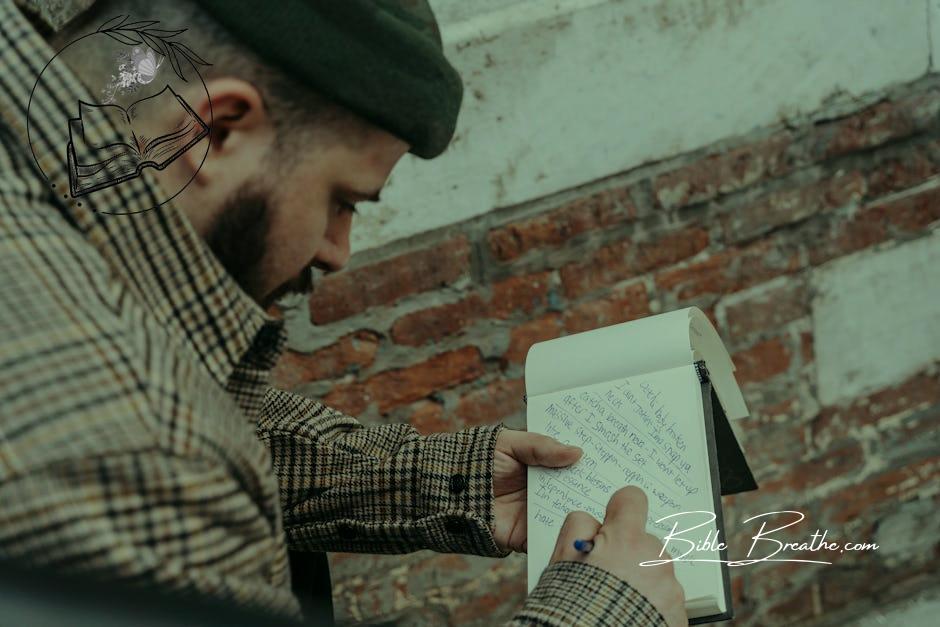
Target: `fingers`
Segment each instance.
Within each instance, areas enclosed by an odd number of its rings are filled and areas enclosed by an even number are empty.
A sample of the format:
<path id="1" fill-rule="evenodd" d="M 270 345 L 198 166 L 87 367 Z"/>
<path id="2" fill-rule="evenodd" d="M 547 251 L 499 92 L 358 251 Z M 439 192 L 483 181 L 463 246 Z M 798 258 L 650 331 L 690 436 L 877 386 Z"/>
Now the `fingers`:
<path id="1" fill-rule="evenodd" d="M 648 512 L 648 500 L 644 491 L 636 486 L 625 486 L 614 493 L 609 500 L 605 516 L 604 524 L 605 530 L 609 527 L 623 531 L 639 533 L 643 532 L 646 528 Z"/>
<path id="2" fill-rule="evenodd" d="M 510 454 L 518 461 L 530 466 L 559 467 L 569 466 L 577 461 L 581 456 L 583 452 L 579 447 L 567 446 L 549 436 L 504 428 L 499 438 L 505 437 L 506 452 Z"/>
<path id="3" fill-rule="evenodd" d="M 550 559 L 550 564 L 558 561 L 573 560 L 584 554 L 574 548 L 574 540 L 579 539 L 594 540 L 601 526 L 599 522 L 591 515 L 582 511 L 572 511 L 567 516 L 559 533 L 554 552 Z"/>

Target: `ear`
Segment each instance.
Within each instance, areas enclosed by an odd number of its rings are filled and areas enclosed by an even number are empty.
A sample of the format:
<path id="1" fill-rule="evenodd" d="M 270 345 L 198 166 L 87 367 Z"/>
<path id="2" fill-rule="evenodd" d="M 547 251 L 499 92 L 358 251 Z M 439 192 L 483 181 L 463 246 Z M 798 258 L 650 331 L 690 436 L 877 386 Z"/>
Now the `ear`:
<path id="1" fill-rule="evenodd" d="M 188 151 L 181 156 L 192 173 L 198 171 L 194 183 L 200 185 L 234 189 L 243 181 L 257 175 L 259 156 L 266 153 L 274 139 L 274 128 L 260 92 L 254 85 L 244 80 L 230 77 L 211 78 L 205 82 L 208 94 L 202 90 L 189 101 L 190 106 L 210 127 L 209 137 L 210 146 L 207 158 L 202 162 L 202 151 Z M 227 190 L 220 189 L 224 196 Z"/>

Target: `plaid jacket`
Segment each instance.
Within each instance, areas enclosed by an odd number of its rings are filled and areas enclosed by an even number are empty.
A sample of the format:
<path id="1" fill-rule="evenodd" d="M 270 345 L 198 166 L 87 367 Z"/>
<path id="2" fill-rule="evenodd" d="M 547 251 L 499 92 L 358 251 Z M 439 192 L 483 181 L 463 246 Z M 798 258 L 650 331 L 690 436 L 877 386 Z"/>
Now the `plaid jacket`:
<path id="1" fill-rule="evenodd" d="M 492 461 L 501 425 L 472 428 L 455 434 L 421 435 L 407 424 L 366 427 L 353 418 L 316 401 L 269 387 L 269 375 L 286 342 L 282 322 L 268 315 L 233 282 L 179 210 L 167 202 L 157 209 L 158 188 L 146 169 L 142 177 L 78 198 L 70 198 L 65 156 L 68 118 L 74 117 L 78 100 L 95 101 L 61 61 L 46 64 L 55 54 L 11 0 L 0 0 L 0 411 L 0 556 L 69 570 L 188 590 L 297 617 L 300 608 L 290 589 L 287 549 L 401 554 L 421 549 L 503 557 L 493 538 Z M 631 587 L 601 569 L 572 561 L 551 565 L 512 623 L 661 624 L 660 614 Z M 113 127 L 93 130 L 114 137 Z"/>

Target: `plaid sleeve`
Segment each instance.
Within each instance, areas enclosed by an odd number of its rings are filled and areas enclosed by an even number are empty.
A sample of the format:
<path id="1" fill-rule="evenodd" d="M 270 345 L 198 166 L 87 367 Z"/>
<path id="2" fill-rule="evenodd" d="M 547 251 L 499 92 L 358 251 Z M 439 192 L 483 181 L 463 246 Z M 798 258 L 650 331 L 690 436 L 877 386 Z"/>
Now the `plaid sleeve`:
<path id="1" fill-rule="evenodd" d="M 297 617 L 299 609 L 289 589 L 282 585 L 287 576 L 281 567 L 287 560 L 275 558 L 286 550 L 249 491 L 244 490 L 223 464 L 175 456 L 162 449 L 142 448 L 137 450 L 64 457 L 52 463 L 35 465 L 22 474 L 0 478 L 0 557 L 106 580 L 118 580 L 143 586 L 195 592 L 246 607 L 256 606 Z"/>
<path id="2" fill-rule="evenodd" d="M 492 474 L 495 444 L 503 425 L 476 427 L 456 433 L 422 435 L 408 424 L 389 424 L 367 428 L 354 418 L 314 400 L 296 394 L 272 388 L 267 392 L 257 435 L 268 446 L 280 487 L 286 535 L 291 549 L 375 553 L 406 553 L 423 549 L 503 558 L 512 551 L 500 551 L 492 534 L 494 520 Z"/>
<path id="3" fill-rule="evenodd" d="M 539 625 L 557 627 L 573 625 L 666 627 L 665 619 L 646 597 L 612 573 L 585 562 L 561 561 L 551 564 L 547 567 L 521 609 L 506 626 Z"/>

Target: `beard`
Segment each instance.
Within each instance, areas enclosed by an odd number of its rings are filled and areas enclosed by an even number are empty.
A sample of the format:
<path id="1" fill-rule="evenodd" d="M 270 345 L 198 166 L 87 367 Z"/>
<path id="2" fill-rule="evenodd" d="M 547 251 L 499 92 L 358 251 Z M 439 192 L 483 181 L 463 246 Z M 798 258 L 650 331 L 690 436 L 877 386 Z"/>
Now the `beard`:
<path id="1" fill-rule="evenodd" d="M 312 268 L 307 267 L 297 276 L 282 284 L 259 301 L 262 307 L 266 309 L 285 296 L 297 294 L 303 296 L 309 296 L 313 290 L 313 273 Z"/>
<path id="2" fill-rule="evenodd" d="M 219 215 L 210 228 L 205 238 L 208 245 L 227 272 L 244 291 L 263 308 L 267 309 L 279 299 L 293 293 L 309 295 L 313 288 L 313 271 L 308 266 L 295 277 L 283 283 L 270 292 L 265 293 L 264 263 L 268 246 L 268 239 L 271 225 L 270 216 L 270 192 L 246 183 L 238 189 L 224 204 Z"/>

